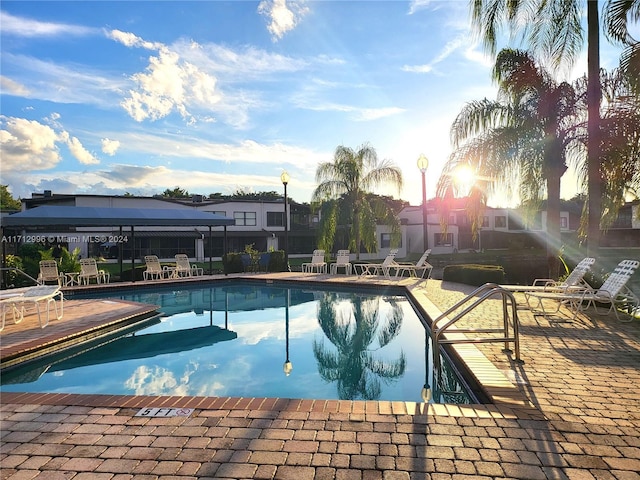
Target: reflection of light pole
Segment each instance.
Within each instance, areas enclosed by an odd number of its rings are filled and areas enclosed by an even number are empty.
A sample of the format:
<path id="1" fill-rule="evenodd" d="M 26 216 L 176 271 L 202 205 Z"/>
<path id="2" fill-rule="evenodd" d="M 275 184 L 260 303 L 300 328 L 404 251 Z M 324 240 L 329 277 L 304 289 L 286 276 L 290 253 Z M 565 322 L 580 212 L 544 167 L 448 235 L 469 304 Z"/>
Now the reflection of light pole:
<path id="1" fill-rule="evenodd" d="M 283 366 L 283 371 L 286 376 L 289 376 L 292 370 L 292 364 L 289 359 L 289 314 L 290 294 L 290 290 L 287 288 L 286 293 L 285 302 L 286 300 L 285 309 L 285 330 L 286 352 L 286 360 Z"/>
<path id="2" fill-rule="evenodd" d="M 422 204 L 423 226 L 423 250 L 428 250 L 428 229 L 426 195 L 426 187 L 425 174 L 428 167 L 428 161 L 427 157 L 423 153 L 418 157 L 417 165 L 421 172 L 422 178 Z"/>
<path id="3" fill-rule="evenodd" d="M 429 403 L 432 397 L 432 392 L 431 388 L 429 384 L 429 369 L 430 371 L 429 362 L 429 350 L 430 336 L 428 331 L 425 326 L 425 382 L 421 391 L 421 397 L 424 403 Z"/>
<path id="4" fill-rule="evenodd" d="M 289 174 L 285 171 L 283 171 L 280 178 L 284 186 L 284 216 L 285 238 L 285 244 L 284 246 L 285 254 L 284 254 L 286 270 L 290 271 L 288 255 L 288 223 L 287 200 L 287 185 L 290 179 Z"/>

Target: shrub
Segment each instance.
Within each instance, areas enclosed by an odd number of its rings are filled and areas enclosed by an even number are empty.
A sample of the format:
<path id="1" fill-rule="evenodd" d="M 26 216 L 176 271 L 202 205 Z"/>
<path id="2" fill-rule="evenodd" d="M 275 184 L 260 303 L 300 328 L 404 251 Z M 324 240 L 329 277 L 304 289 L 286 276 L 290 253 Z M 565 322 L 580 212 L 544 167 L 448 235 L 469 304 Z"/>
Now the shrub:
<path id="1" fill-rule="evenodd" d="M 443 280 L 475 286 L 480 286 L 486 283 L 495 283 L 500 284 L 505 283 L 505 273 L 503 267 L 494 265 L 461 264 L 463 265 L 449 265 L 444 268 L 443 275 Z"/>
<path id="2" fill-rule="evenodd" d="M 236 273 L 240 273 L 244 272 L 244 264 L 242 258 L 244 254 L 234 252 L 225 254 L 223 258 L 223 269 L 225 274 Z"/>

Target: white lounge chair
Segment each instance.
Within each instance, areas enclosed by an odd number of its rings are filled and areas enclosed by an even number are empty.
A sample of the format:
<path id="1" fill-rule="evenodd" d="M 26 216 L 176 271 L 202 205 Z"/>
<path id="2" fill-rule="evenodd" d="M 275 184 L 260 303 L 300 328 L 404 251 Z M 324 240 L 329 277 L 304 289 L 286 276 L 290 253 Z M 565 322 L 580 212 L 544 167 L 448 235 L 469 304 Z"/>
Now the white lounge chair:
<path id="1" fill-rule="evenodd" d="M 500 285 L 500 287 L 508 291 L 515 292 L 547 292 L 564 293 L 572 291 L 578 291 L 592 287 L 583 279 L 595 262 L 595 258 L 589 257 L 583 258 L 563 281 L 556 281 L 552 279 L 535 279 L 532 285 Z M 531 307 L 530 300 L 530 296 L 524 296 L 530 309 Z M 538 298 L 538 307 L 541 307 L 540 302 L 542 300 Z"/>
<path id="2" fill-rule="evenodd" d="M 331 274 L 337 274 L 339 269 L 344 269 L 346 275 L 350 275 L 352 272 L 352 266 L 350 262 L 350 250 L 338 250 L 335 263 L 331 263 L 330 270 Z"/>
<path id="3" fill-rule="evenodd" d="M 14 311 L 21 311 L 21 315 L 24 316 L 24 310 L 30 307 L 34 307 L 37 313 L 40 326 L 42 328 L 46 327 L 50 321 L 50 317 L 52 306 L 58 321 L 63 317 L 63 306 L 64 298 L 59 286 L 41 285 L 24 289 L 21 294 L 0 300 L 4 307 L 10 306 Z M 43 323 L 43 312 L 46 313 L 46 322 Z M 44 312 L 42 310 L 43 303 L 46 308 Z M 58 302 L 60 306 L 58 309 Z"/>
<path id="4" fill-rule="evenodd" d="M 39 284 L 46 284 L 49 282 L 54 282 L 61 286 L 66 284 L 66 278 L 64 274 L 58 271 L 58 265 L 56 260 L 43 260 L 39 262 L 39 274 L 37 280 Z"/>
<path id="5" fill-rule="evenodd" d="M 168 270 L 162 268 L 158 258 L 156 255 L 148 255 L 144 257 L 146 266 L 146 270 L 143 272 L 143 277 L 145 281 L 151 279 L 153 280 L 166 278 Z"/>
<path id="6" fill-rule="evenodd" d="M 175 269 L 173 272 L 173 277 L 184 277 L 199 276 L 203 275 L 203 269 L 195 265 L 191 265 L 188 256 L 185 254 L 176 254 L 175 256 L 176 264 Z"/>
<path id="7" fill-rule="evenodd" d="M 355 264 L 353 266 L 355 273 L 361 276 L 372 275 L 383 275 L 388 278 L 390 278 L 390 269 L 395 267 L 395 257 L 398 253 L 398 249 L 392 249 L 382 263 L 369 263 Z"/>
<path id="8" fill-rule="evenodd" d="M 313 251 L 311 262 L 302 263 L 302 272 L 310 273 L 314 272 L 321 273 L 326 273 L 327 269 L 326 268 L 327 265 L 325 259 L 325 250 L 317 249 Z"/>
<path id="9" fill-rule="evenodd" d="M 535 279 L 531 285 L 499 285 L 503 289 L 514 292 L 564 292 L 573 289 L 591 288 L 583 278 L 595 262 L 595 258 L 587 257 L 582 259 L 563 281 L 556 281 L 552 279 Z"/>
<path id="10" fill-rule="evenodd" d="M 396 274 L 396 277 L 402 277 L 406 273 L 408 273 L 410 277 L 418 277 L 425 280 L 425 274 L 427 274 L 426 279 L 430 278 L 431 273 L 433 266 L 426 261 L 432 249 L 427 249 L 415 264 L 410 263 L 394 262 L 394 266 Z"/>
<path id="11" fill-rule="evenodd" d="M 547 315 L 542 300 L 549 299 L 564 303 L 568 306 L 573 313 L 574 320 L 578 312 L 586 310 L 589 306 L 593 306 L 596 312 L 602 315 L 608 314 L 613 310 L 617 319 L 621 322 L 616 305 L 628 305 L 634 310 L 640 306 L 640 300 L 626 285 L 628 281 L 640 264 L 640 261 L 632 260 L 623 260 L 606 279 L 600 288 L 596 289 L 590 288 L 584 288 L 580 290 L 570 290 L 566 292 L 525 292 L 525 296 L 537 298 L 540 302 L 543 314 Z M 610 305 L 606 312 L 599 311 L 597 307 L 598 303 Z"/>
<path id="12" fill-rule="evenodd" d="M 97 284 L 109 283 L 110 279 L 110 274 L 104 270 L 99 270 L 95 259 L 91 258 L 80 259 L 81 272 L 78 275 L 78 284 L 82 285 L 84 284 L 89 285 L 94 278 Z"/>
<path id="13" fill-rule="evenodd" d="M 20 323 L 24 317 L 24 306 L 19 307 L 17 303 L 9 302 L 5 302 L 5 300 L 21 296 L 29 287 L 24 287 L 20 288 L 9 289 L 0 291 L 0 311 L 1 319 L 0 332 L 4 329 L 7 312 L 12 312 L 14 324 Z"/>

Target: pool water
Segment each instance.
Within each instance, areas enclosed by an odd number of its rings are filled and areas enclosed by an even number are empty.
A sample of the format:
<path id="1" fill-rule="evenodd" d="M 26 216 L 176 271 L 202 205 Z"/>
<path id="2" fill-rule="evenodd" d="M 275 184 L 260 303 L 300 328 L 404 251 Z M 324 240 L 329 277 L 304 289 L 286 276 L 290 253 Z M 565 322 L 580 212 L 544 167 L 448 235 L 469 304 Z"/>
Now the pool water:
<path id="1" fill-rule="evenodd" d="M 429 386 L 433 402 L 470 403 L 475 400 L 445 361 L 440 377 L 443 388 L 434 387 L 429 335 L 411 303 L 404 295 L 367 290 L 330 289 L 282 284 L 220 282 L 212 284 L 166 289 L 111 292 L 98 298 L 110 297 L 160 305 L 161 317 L 143 322 L 135 332 L 90 344 L 1 373 L 2 391 L 135 395 L 263 397 L 363 400 L 423 401 L 423 386 Z"/>

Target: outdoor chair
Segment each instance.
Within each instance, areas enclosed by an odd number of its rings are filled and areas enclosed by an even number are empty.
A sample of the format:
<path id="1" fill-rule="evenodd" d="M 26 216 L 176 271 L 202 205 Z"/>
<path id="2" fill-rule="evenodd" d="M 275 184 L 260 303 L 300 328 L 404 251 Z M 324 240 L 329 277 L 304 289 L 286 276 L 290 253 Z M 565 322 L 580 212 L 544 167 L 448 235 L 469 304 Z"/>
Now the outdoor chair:
<path id="1" fill-rule="evenodd" d="M 158 258 L 156 255 L 146 255 L 144 258 L 146 266 L 146 269 L 143 273 L 143 277 L 145 281 L 151 279 L 153 280 L 162 279 L 166 277 L 168 270 L 162 268 Z"/>
<path id="2" fill-rule="evenodd" d="M 350 275 L 352 272 L 352 265 L 350 262 L 350 250 L 338 250 L 335 263 L 331 263 L 330 270 L 331 274 L 337 274 L 339 269 L 344 269 L 346 275 Z"/>
<path id="3" fill-rule="evenodd" d="M 110 279 L 110 274 L 104 270 L 99 270 L 95 259 L 91 258 L 80 259 L 81 272 L 78 275 L 78 285 L 89 285 L 93 278 L 97 284 L 109 283 Z"/>
<path id="4" fill-rule="evenodd" d="M 31 287 L 22 291 L 21 294 L 12 296 L 8 298 L 0 299 L 3 305 L 3 328 L 4 326 L 4 315 L 6 314 L 4 308 L 9 307 L 13 309 L 14 317 L 14 322 L 19 323 L 23 318 L 25 309 L 31 307 L 35 308 L 41 328 L 47 327 L 50 319 L 51 309 L 53 308 L 56 317 L 59 321 L 63 316 L 63 306 L 64 298 L 60 286 L 46 285 L 38 285 L 40 286 Z M 43 324 L 43 316 L 46 312 L 46 320 Z M 16 321 L 16 313 L 20 320 Z M 43 306 L 47 310 L 42 311 Z"/>
<path id="5" fill-rule="evenodd" d="M 191 265 L 188 256 L 185 254 L 176 254 L 175 256 L 176 264 L 175 268 L 172 273 L 173 273 L 173 277 L 184 277 L 199 276 L 203 275 L 203 269 L 195 265 Z"/>
<path id="6" fill-rule="evenodd" d="M 570 290 L 566 292 L 525 292 L 525 296 L 537 298 L 541 306 L 543 314 L 548 315 L 541 300 L 550 299 L 567 305 L 573 315 L 574 320 L 578 313 L 592 306 L 599 315 L 606 315 L 613 310 L 617 320 L 622 321 L 619 316 L 617 306 L 624 305 L 628 307 L 630 312 L 635 311 L 640 305 L 640 299 L 628 288 L 626 284 L 640 264 L 640 261 L 632 260 L 623 260 L 606 279 L 600 288 L 596 289 L 590 288 L 584 288 L 580 290 Z M 605 311 L 598 310 L 597 304 L 608 304 L 609 308 Z"/>
<path id="7" fill-rule="evenodd" d="M 396 277 L 402 277 L 406 273 L 408 273 L 410 277 L 418 277 L 425 280 L 425 273 L 428 280 L 430 277 L 433 266 L 426 261 L 432 249 L 427 249 L 415 264 L 410 263 L 394 262 L 393 266 L 395 267 Z"/>
<path id="8" fill-rule="evenodd" d="M 326 273 L 326 269 L 325 252 L 324 250 L 317 249 L 313 251 L 311 262 L 302 263 L 302 272 L 310 273 L 314 271 L 318 273 Z"/>
<path id="9" fill-rule="evenodd" d="M 58 271 L 58 265 L 56 260 L 43 260 L 39 262 L 39 274 L 37 280 L 39 284 L 46 284 L 49 282 L 56 282 L 59 287 L 66 283 L 66 278 L 64 274 Z"/>
<path id="10" fill-rule="evenodd" d="M 366 263 L 356 264 L 353 266 L 355 273 L 361 276 L 370 275 L 383 275 L 388 278 L 390 278 L 390 269 L 394 267 L 395 261 L 395 257 L 398 253 L 398 249 L 392 249 L 382 263 Z"/>
<path id="11" fill-rule="evenodd" d="M 16 288 L 0 291 L 0 313 L 1 317 L 0 332 L 4 329 L 7 312 L 12 312 L 14 324 L 18 324 L 24 319 L 24 306 L 19 307 L 17 303 L 4 302 L 7 300 L 17 297 L 22 296 L 26 290 L 32 287 L 23 287 L 21 288 Z"/>
<path id="12" fill-rule="evenodd" d="M 556 281 L 552 279 L 535 279 L 531 285 L 500 285 L 500 287 L 508 291 L 515 292 L 547 292 L 564 293 L 572 291 L 578 291 L 587 288 L 591 288 L 589 284 L 583 279 L 595 262 L 595 258 L 589 257 L 583 258 L 563 281 Z M 531 296 L 525 296 L 529 308 L 532 308 L 529 302 Z M 542 301 L 538 298 L 538 304 Z"/>

